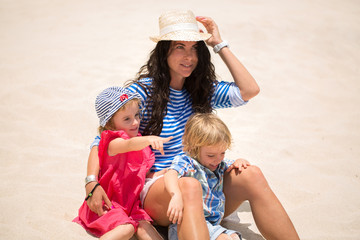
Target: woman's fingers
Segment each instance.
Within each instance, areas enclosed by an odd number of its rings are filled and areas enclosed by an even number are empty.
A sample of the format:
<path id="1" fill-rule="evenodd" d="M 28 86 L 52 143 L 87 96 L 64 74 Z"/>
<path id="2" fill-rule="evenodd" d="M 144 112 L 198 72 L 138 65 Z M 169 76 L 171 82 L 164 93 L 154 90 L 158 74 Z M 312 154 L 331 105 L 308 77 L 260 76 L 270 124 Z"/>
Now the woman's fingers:
<path id="1" fill-rule="evenodd" d="M 208 39 L 206 41 L 207 44 L 213 47 L 217 44 L 221 42 L 222 42 L 218 28 L 218 27 L 213 19 L 209 17 L 199 16 L 197 16 L 196 19 L 198 21 L 206 28 L 207 32 L 211 34 L 212 36 Z"/>

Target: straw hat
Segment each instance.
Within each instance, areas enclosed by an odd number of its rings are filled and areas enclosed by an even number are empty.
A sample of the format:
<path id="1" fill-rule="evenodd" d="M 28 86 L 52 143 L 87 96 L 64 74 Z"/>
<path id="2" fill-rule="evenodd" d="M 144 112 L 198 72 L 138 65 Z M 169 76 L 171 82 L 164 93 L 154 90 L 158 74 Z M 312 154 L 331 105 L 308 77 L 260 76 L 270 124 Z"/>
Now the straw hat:
<path id="1" fill-rule="evenodd" d="M 134 92 L 130 92 L 130 91 L 124 88 L 114 86 L 116 87 L 110 87 L 101 92 L 97 97 L 95 103 L 95 108 L 100 121 L 100 124 L 103 128 L 113 115 L 123 106 L 128 102 L 133 99 L 141 99 L 141 97 L 138 93 Z"/>
<path id="2" fill-rule="evenodd" d="M 186 11 L 182 11 L 176 10 L 178 11 L 170 11 L 163 14 L 159 17 L 159 22 L 160 36 L 151 36 L 150 39 L 155 42 L 163 40 L 182 41 L 197 41 L 206 40 L 212 36 L 208 33 L 200 33 L 199 30 L 198 24 L 194 15 L 192 11 L 188 10 Z"/>

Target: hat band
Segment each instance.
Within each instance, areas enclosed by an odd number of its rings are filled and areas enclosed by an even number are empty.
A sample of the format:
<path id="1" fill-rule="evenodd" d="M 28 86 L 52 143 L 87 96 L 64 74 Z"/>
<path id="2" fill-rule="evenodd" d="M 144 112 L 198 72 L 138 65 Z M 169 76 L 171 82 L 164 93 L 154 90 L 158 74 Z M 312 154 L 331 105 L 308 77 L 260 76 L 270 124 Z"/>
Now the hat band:
<path id="1" fill-rule="evenodd" d="M 161 36 L 175 31 L 184 30 L 195 30 L 197 33 L 199 30 L 198 25 L 193 23 L 182 23 L 178 24 L 170 25 L 166 27 L 165 27 L 160 30 L 160 34 Z"/>

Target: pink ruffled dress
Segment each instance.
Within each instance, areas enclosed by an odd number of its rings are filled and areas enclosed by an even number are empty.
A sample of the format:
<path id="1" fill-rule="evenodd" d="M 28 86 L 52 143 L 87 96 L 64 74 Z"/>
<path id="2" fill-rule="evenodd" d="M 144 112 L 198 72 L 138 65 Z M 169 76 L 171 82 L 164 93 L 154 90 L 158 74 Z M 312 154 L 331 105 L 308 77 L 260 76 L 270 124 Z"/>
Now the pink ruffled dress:
<path id="1" fill-rule="evenodd" d="M 140 193 L 143 188 L 147 171 L 151 168 L 155 161 L 154 154 L 151 149 L 147 147 L 139 151 L 135 151 L 119 154 L 115 156 L 109 156 L 107 152 L 108 146 L 113 139 L 118 138 L 129 139 L 128 135 L 123 131 L 104 131 L 101 135 L 101 139 L 99 147 L 99 155 L 100 167 L 99 182 L 112 203 L 113 208 L 104 215 L 99 217 L 96 213 L 92 212 L 85 200 L 79 210 L 79 215 L 73 221 L 78 223 L 84 227 L 87 231 L 96 236 L 99 237 L 116 227 L 125 224 L 132 224 L 136 231 L 139 220 L 146 220 L 152 223 L 152 220 L 142 207 L 140 200 Z M 139 132 L 138 136 L 141 136 Z"/>

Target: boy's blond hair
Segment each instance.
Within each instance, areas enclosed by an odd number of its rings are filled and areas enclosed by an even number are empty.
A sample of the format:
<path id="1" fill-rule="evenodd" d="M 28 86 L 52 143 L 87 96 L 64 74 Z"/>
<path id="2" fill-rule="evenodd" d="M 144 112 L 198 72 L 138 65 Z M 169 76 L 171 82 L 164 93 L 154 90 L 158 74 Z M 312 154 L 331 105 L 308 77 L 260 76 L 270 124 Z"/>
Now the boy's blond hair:
<path id="1" fill-rule="evenodd" d="M 185 126 L 185 131 L 183 137 L 183 148 L 184 152 L 188 153 L 193 159 L 198 159 L 199 155 L 200 148 L 204 146 L 209 146 L 221 144 L 227 149 L 229 149 L 231 145 L 232 139 L 231 134 L 228 128 L 225 124 L 219 117 L 212 113 L 196 113 L 189 118 Z"/>

